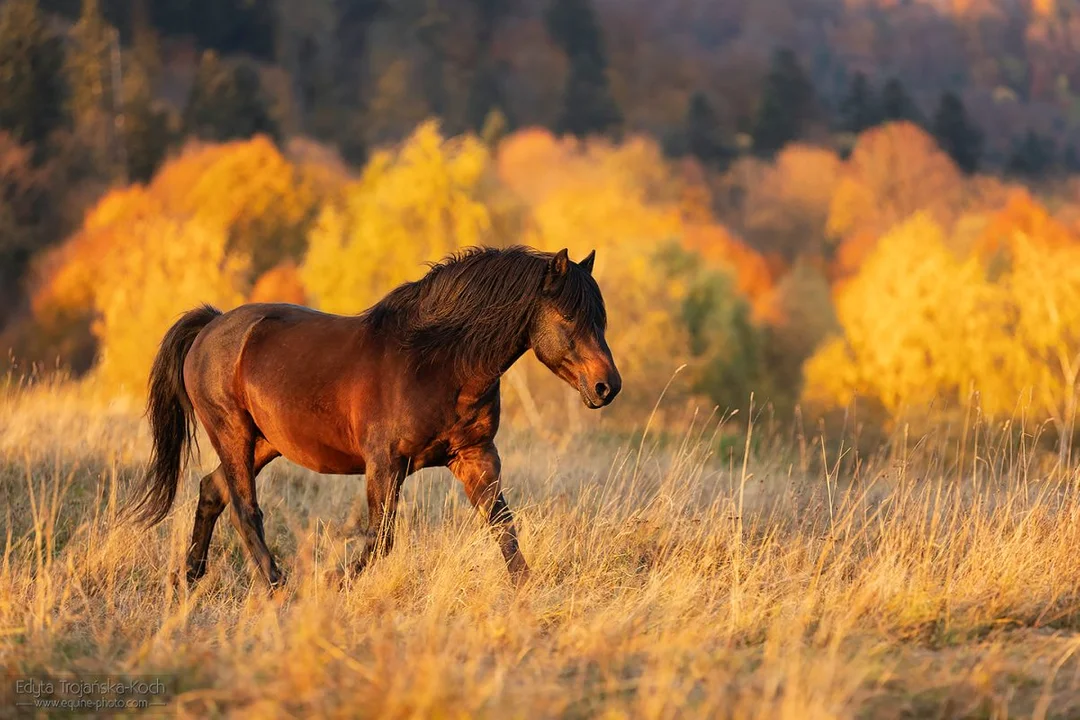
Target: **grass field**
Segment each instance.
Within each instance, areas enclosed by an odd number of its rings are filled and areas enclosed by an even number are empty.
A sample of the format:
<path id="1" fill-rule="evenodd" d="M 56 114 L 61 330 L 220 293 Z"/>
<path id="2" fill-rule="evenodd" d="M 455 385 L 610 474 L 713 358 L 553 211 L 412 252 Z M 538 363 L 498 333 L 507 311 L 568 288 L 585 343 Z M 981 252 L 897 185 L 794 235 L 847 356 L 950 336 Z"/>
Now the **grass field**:
<path id="1" fill-rule="evenodd" d="M 190 593 L 168 582 L 182 561 L 194 511 L 198 466 L 189 470 L 172 516 L 149 532 L 118 522 L 118 511 L 149 447 L 136 404 L 103 402 L 74 387 L 53 386 L 7 393 L 0 402 L 0 518 L 4 547 L 0 570 L 0 659 L 9 678 L 48 674 L 168 675 L 174 691 L 165 714 L 195 717 L 740 717 L 769 718 L 1080 717 L 1080 474 L 1062 470 L 1031 448 L 1031 437 L 976 425 L 951 437 L 897 438 L 890 451 L 864 458 L 842 448 L 757 436 L 743 449 L 747 419 L 736 416 L 722 429 L 743 439 L 719 443 L 716 422 L 698 418 L 677 434 L 548 440 L 506 430 L 500 439 L 509 494 L 534 574 L 528 586 L 515 593 L 493 541 L 447 472 L 426 470 L 407 481 L 394 553 L 342 587 L 335 575 L 354 549 L 337 532 L 363 479 L 320 477 L 279 460 L 260 479 L 269 544 L 289 577 L 287 588 L 271 597 L 252 577 L 234 530 L 224 517 L 216 529 L 208 576 Z M 200 468 L 215 463 L 207 450 Z"/>

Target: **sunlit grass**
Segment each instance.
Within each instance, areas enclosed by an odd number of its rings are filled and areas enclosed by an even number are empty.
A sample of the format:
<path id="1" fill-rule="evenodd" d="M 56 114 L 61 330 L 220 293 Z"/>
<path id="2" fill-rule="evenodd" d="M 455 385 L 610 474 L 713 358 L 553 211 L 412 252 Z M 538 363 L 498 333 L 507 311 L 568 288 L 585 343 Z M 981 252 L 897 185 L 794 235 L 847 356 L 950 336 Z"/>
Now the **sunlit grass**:
<path id="1" fill-rule="evenodd" d="M 810 450 L 783 452 L 768 438 L 732 443 L 730 433 L 747 430 L 746 417 L 692 422 L 660 446 L 639 432 L 624 444 L 572 436 L 555 443 L 508 429 L 500 439 L 507 481 L 534 576 L 527 588 L 515 593 L 493 541 L 448 472 L 424 471 L 407 481 L 395 551 L 341 587 L 339 572 L 354 549 L 336 532 L 363 480 L 318 476 L 278 460 L 259 481 L 269 543 L 290 577 L 284 591 L 269 597 L 249 569 L 237 537 L 224 515 L 216 530 L 208 575 L 190 592 L 169 582 L 182 561 L 194 511 L 198 467 L 190 470 L 171 518 L 149 533 L 119 522 L 118 514 L 148 447 L 135 404 L 103 403 L 89 391 L 50 385 L 8 392 L 0 407 L 0 492 L 4 545 L 0 571 L 0 655 L 8 672 L 170 673 L 180 688 L 169 711 L 188 716 L 478 716 L 791 717 L 1061 716 L 1080 712 L 1080 562 L 1078 473 L 1044 463 L 1025 435 L 976 426 L 962 438 L 910 437 L 872 459 L 806 441 Z"/>

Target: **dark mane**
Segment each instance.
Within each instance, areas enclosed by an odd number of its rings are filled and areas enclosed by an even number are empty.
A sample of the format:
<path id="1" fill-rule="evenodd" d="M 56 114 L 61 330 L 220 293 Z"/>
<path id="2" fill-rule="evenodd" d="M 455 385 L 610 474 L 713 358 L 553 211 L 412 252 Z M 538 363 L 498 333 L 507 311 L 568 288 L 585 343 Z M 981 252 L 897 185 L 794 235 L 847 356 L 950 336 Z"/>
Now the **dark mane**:
<path id="1" fill-rule="evenodd" d="M 553 255 L 522 247 L 504 248 L 470 248 L 431 265 L 428 273 L 418 281 L 401 284 L 364 313 L 377 329 L 397 333 L 404 346 L 419 354 L 419 362 L 450 361 L 458 372 L 502 373 L 507 360 L 524 350 L 546 270 Z M 557 297 L 552 298 L 564 315 L 576 318 L 579 326 L 602 331 L 606 325 L 606 313 L 599 287 L 589 274 L 572 262 L 566 279 Z"/>

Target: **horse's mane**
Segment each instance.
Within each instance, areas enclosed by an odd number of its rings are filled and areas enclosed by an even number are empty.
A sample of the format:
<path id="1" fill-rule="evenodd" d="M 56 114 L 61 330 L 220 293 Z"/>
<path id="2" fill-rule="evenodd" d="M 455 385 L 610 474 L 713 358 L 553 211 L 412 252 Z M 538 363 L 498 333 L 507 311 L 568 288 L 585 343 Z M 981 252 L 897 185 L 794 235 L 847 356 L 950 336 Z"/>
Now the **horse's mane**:
<path id="1" fill-rule="evenodd" d="M 396 333 L 406 348 L 416 353 L 418 362 L 451 361 L 456 371 L 498 374 L 507 369 L 499 366 L 525 347 L 526 336 L 538 303 L 546 270 L 554 255 L 522 247 L 499 248 L 469 248 L 430 266 L 429 272 L 421 279 L 399 285 L 364 314 L 378 330 Z M 602 331 L 606 325 L 606 313 L 599 287 L 589 273 L 571 262 L 569 270 L 557 296 L 551 298 L 563 314 L 576 320 L 579 327 Z"/>

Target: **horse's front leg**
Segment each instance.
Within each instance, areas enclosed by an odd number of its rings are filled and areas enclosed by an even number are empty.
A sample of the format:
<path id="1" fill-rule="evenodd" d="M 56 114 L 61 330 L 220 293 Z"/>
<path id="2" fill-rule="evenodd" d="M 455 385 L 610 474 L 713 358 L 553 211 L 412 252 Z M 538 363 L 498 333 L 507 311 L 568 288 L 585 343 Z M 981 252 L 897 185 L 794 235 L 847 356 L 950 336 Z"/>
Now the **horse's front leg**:
<path id="1" fill-rule="evenodd" d="M 353 567 L 354 572 L 361 572 L 375 556 L 388 554 L 393 546 L 397 507 L 402 483 L 405 475 L 403 462 L 388 462 L 369 465 L 366 475 L 366 491 L 368 506 L 368 521 L 367 530 L 364 534 L 365 546 Z M 349 524 L 355 520 L 355 510 Z"/>
<path id="2" fill-rule="evenodd" d="M 529 568 L 520 550 L 512 513 L 501 491 L 501 461 L 495 446 L 489 443 L 483 446 L 467 449 L 457 454 L 450 464 L 450 469 L 463 484 L 470 501 L 486 518 L 496 538 L 512 579 L 518 586 L 522 585 L 529 575 Z"/>

